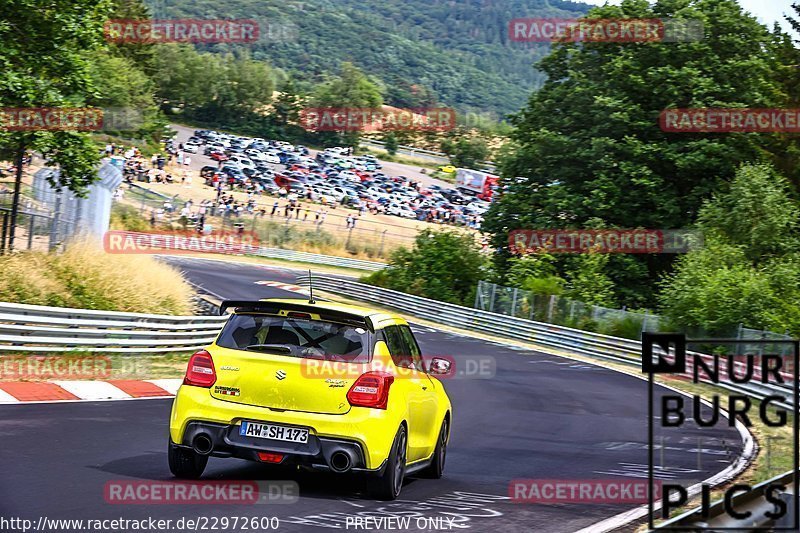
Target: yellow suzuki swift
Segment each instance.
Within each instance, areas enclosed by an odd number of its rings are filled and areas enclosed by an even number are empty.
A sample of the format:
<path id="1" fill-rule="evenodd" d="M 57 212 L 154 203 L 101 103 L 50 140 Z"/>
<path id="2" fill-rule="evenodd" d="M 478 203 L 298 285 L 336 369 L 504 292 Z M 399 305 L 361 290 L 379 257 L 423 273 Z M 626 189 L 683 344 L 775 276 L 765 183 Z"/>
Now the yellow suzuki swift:
<path id="1" fill-rule="evenodd" d="M 178 391 L 171 412 L 168 456 L 171 473 L 180 478 L 199 478 L 203 473 L 209 456 L 230 457 L 344 473 L 359 472 L 367 474 L 373 496 L 390 500 L 399 497 L 404 476 L 415 472 L 434 478 L 442 477 L 452 418 L 451 404 L 441 382 L 434 375 L 451 373 L 451 362 L 444 358 L 433 358 L 427 367 L 408 323 L 400 317 L 354 306 L 312 300 L 280 299 L 223 302 L 221 309 L 235 308 L 214 343 L 191 356 L 183 384 Z"/>

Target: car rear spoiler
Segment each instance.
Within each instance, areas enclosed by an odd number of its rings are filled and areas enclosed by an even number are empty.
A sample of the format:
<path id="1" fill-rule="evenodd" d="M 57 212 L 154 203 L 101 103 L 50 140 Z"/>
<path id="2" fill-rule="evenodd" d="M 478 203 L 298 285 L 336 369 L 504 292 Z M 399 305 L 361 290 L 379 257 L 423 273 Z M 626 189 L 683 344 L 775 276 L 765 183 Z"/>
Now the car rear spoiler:
<path id="1" fill-rule="evenodd" d="M 317 309 L 312 305 L 304 302 L 299 304 L 253 300 L 225 300 L 220 305 L 219 315 L 223 315 L 228 308 L 235 308 L 235 312 L 277 314 L 281 311 L 288 311 L 318 314 L 322 320 L 338 322 L 356 326 L 364 327 L 372 333 L 376 332 L 371 317 L 327 309 Z"/>

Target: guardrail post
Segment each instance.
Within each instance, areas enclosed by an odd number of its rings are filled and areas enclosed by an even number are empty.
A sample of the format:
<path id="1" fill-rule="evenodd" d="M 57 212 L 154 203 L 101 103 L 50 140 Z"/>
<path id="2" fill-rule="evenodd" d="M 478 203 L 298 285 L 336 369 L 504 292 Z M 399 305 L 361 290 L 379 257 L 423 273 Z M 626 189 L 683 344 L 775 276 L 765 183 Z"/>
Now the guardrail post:
<path id="1" fill-rule="evenodd" d="M 514 288 L 514 294 L 513 292 L 511 311 L 510 315 L 512 316 L 516 316 L 516 305 L 518 292 L 518 288 Z"/>
<path id="2" fill-rule="evenodd" d="M 59 237 L 59 226 L 61 211 L 61 202 L 62 198 L 61 189 L 58 189 L 55 194 L 56 195 L 54 211 L 50 226 L 49 237 L 49 251 L 54 251 L 57 245 Z"/>
<path id="3" fill-rule="evenodd" d="M 30 214 L 30 222 L 28 230 L 27 249 L 31 250 L 33 242 L 33 237 L 35 225 L 35 219 L 36 215 Z"/>
<path id="4" fill-rule="evenodd" d="M 2 239 L 0 242 L 0 255 L 5 253 L 7 236 L 8 226 L 8 212 L 3 211 L 2 234 Z"/>
<path id="5" fill-rule="evenodd" d="M 481 280 L 479 280 L 478 285 L 476 289 L 474 308 L 477 309 L 483 310 L 482 288 L 484 282 Z"/>

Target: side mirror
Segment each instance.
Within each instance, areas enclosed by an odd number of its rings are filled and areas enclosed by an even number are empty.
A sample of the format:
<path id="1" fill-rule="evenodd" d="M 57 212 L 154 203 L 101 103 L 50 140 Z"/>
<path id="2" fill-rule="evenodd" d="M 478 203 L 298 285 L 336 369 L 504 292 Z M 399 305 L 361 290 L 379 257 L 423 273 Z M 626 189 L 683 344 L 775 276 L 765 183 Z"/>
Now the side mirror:
<path id="1" fill-rule="evenodd" d="M 430 363 L 430 369 L 429 373 L 436 375 L 442 375 L 449 374 L 451 369 L 452 364 L 450 360 L 438 357 L 434 357 Z"/>

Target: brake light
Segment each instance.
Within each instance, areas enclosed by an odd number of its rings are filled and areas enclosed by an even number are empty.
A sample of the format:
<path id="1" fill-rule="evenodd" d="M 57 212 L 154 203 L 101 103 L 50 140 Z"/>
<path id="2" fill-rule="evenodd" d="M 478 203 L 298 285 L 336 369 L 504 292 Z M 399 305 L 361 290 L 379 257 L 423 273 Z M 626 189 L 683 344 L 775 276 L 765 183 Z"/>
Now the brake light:
<path id="1" fill-rule="evenodd" d="M 284 456 L 283 454 L 268 452 L 257 452 L 258 457 L 260 461 L 270 463 L 276 464 L 281 462 Z"/>
<path id="2" fill-rule="evenodd" d="M 211 354 L 205 350 L 199 350 L 190 357 L 186 374 L 184 379 L 183 384 L 188 385 L 209 388 L 216 382 L 216 374 Z"/>
<path id="3" fill-rule="evenodd" d="M 394 376 L 383 372 L 367 372 L 359 377 L 353 384 L 347 394 L 347 400 L 352 406 L 367 407 L 379 409 L 387 409 L 389 390 L 394 380 Z"/>

